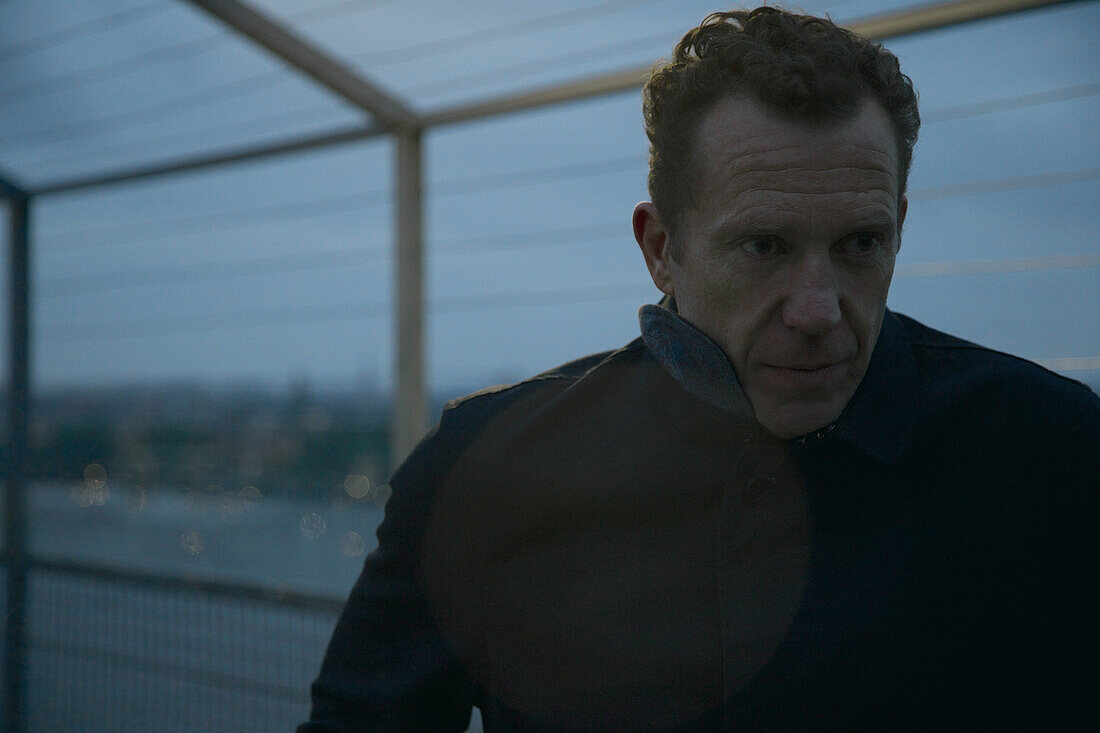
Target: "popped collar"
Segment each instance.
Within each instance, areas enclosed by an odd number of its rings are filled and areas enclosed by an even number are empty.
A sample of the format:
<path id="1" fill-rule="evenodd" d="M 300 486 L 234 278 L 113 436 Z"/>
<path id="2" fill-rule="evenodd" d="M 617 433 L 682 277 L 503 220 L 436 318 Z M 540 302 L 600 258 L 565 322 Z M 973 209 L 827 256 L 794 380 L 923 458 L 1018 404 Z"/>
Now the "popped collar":
<path id="1" fill-rule="evenodd" d="M 904 455 L 912 439 L 918 416 L 918 373 L 904 325 L 887 309 L 866 374 L 838 420 L 818 431 L 791 439 L 792 445 L 801 446 L 831 437 L 847 442 L 880 462 L 892 463 Z M 645 347 L 684 390 L 711 405 L 746 418 L 753 418 L 753 411 L 729 359 L 716 342 L 676 313 L 674 300 L 666 297 L 658 304 L 646 304 L 639 311 L 639 322 Z"/>

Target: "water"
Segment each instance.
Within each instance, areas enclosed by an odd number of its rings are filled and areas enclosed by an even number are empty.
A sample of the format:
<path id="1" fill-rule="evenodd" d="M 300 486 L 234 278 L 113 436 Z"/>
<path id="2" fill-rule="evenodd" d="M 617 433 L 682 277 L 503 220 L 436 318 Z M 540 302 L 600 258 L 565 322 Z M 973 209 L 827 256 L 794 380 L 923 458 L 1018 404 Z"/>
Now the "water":
<path id="1" fill-rule="evenodd" d="M 28 491 L 29 542 L 34 555 L 181 576 L 283 588 L 342 599 L 353 585 L 366 555 L 376 546 L 375 532 L 383 511 L 369 495 L 359 500 L 346 497 L 331 501 L 293 500 L 279 497 L 245 498 L 238 492 L 184 492 L 148 490 L 141 492 L 117 488 L 109 483 L 97 490 L 84 485 L 38 484 Z"/>
<path id="2" fill-rule="evenodd" d="M 28 691 L 29 730 L 62 733 L 89 731 L 289 731 L 308 714 L 308 685 L 316 673 L 336 615 L 181 590 L 167 590 L 39 570 L 31 574 Z M 353 585 L 366 555 L 376 546 L 375 530 L 381 518 L 386 489 L 327 501 L 302 501 L 212 490 L 198 492 L 134 491 L 94 482 L 74 484 L 37 484 L 28 491 L 29 542 L 35 556 L 189 578 L 258 585 L 342 600 Z M 470 731 L 482 731 L 476 710 Z"/>

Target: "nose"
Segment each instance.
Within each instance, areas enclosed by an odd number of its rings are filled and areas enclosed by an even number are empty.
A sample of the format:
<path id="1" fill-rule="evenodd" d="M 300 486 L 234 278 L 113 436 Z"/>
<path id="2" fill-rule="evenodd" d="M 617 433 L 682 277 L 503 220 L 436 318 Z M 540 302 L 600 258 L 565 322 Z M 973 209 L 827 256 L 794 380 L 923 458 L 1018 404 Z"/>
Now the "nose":
<path id="1" fill-rule="evenodd" d="M 838 289 L 833 264 L 827 256 L 807 256 L 793 264 L 787 295 L 783 303 L 782 314 L 784 324 L 788 327 L 813 336 L 825 335 L 840 324 L 841 314 Z"/>

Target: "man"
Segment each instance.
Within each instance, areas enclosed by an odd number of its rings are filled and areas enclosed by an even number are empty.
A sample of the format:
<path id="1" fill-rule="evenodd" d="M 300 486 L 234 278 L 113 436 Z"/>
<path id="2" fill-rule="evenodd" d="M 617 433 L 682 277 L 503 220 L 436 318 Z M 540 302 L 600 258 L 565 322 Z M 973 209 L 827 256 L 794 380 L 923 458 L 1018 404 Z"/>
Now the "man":
<path id="1" fill-rule="evenodd" d="M 1095 686 L 1090 505 L 1100 474 L 1100 402 L 1086 387 L 1018 359 L 941 334 L 884 307 L 907 210 L 905 184 L 919 123 L 914 91 L 890 53 L 825 21 L 762 8 L 712 15 L 682 40 L 672 61 L 656 69 L 644 92 L 652 200 L 635 208 L 634 232 L 664 304 L 641 309 L 642 336 L 618 351 L 589 356 L 511 387 L 494 388 L 455 402 L 395 476 L 378 543 L 347 603 L 314 689 L 313 721 L 299 730 L 463 730 L 477 704 L 487 731 L 929 729 L 1005 725 L 1059 729 L 1085 712 Z"/>

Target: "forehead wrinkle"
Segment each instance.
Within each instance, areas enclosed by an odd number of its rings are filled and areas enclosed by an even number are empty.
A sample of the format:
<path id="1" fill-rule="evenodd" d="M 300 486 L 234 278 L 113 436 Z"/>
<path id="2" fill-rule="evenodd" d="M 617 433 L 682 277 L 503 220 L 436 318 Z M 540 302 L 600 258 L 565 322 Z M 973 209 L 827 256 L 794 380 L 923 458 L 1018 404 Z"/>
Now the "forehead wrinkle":
<path id="1" fill-rule="evenodd" d="M 859 144 L 848 144 L 835 148 L 830 156 L 835 162 L 817 166 L 806 165 L 807 148 L 811 148 L 809 155 L 815 154 L 812 147 L 821 141 L 816 141 L 811 145 L 778 145 L 746 150 L 741 144 L 722 148 L 713 141 L 701 172 L 721 175 L 726 172 L 724 179 L 729 180 L 728 175 L 752 173 L 814 172 L 836 174 L 846 172 L 857 174 L 885 174 L 896 180 L 899 171 L 894 150 Z M 758 135 L 740 139 L 739 143 L 762 136 Z"/>
<path id="2" fill-rule="evenodd" d="M 836 174 L 831 171 L 815 171 L 808 169 L 792 169 L 792 172 L 804 175 L 793 175 L 789 181 L 776 181 L 769 171 L 757 176 L 750 172 L 727 171 L 728 180 L 713 186 L 703 187 L 698 202 L 700 206 L 715 205 L 729 205 L 746 199 L 751 200 L 762 197 L 835 196 L 851 196 L 868 197 L 882 195 L 884 199 L 896 199 L 896 181 L 891 177 L 888 181 L 878 177 L 874 180 L 865 177 L 855 177 L 850 181 L 845 181 L 843 187 L 839 186 Z"/>
<path id="3" fill-rule="evenodd" d="M 886 196 L 880 200 L 866 200 L 833 212 L 811 211 L 793 204 L 788 200 L 743 200 L 734 205 L 728 213 L 715 219 L 707 229 L 710 235 L 721 235 L 735 231 L 779 232 L 808 224 L 812 226 L 820 225 L 823 217 L 828 221 L 834 221 L 855 226 L 894 225 L 897 216 L 890 191 L 881 190 Z M 827 193 L 812 195 L 829 195 Z"/>
<path id="4" fill-rule="evenodd" d="M 757 164 L 746 163 L 747 156 L 740 156 L 724 164 L 715 162 L 708 166 L 715 173 L 725 173 L 725 177 L 751 175 L 755 173 L 766 174 L 781 174 L 785 173 L 802 174 L 827 174 L 831 176 L 843 175 L 864 176 L 888 176 L 893 182 L 896 178 L 895 168 L 889 160 L 883 160 L 881 164 L 874 162 L 863 163 L 859 161 L 852 161 L 849 157 L 845 162 L 834 165 L 809 165 L 801 160 L 783 161 L 773 161 L 773 156 L 760 156 L 769 162 Z"/>

